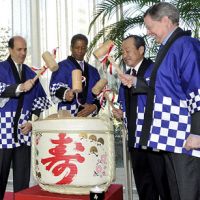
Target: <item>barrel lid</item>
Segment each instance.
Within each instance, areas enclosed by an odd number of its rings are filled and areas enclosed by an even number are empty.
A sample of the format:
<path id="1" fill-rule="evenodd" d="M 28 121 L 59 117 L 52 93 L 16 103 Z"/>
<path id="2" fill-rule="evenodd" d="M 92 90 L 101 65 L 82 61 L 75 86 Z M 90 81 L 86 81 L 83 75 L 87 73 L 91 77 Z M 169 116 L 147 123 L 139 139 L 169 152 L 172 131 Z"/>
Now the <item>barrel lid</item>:
<path id="1" fill-rule="evenodd" d="M 76 131 L 74 130 L 81 131 L 113 131 L 113 124 L 111 120 L 108 120 L 100 118 L 85 118 L 77 117 L 79 118 L 75 118 L 55 119 L 50 119 L 40 120 L 33 122 L 33 130 L 50 131 Z"/>

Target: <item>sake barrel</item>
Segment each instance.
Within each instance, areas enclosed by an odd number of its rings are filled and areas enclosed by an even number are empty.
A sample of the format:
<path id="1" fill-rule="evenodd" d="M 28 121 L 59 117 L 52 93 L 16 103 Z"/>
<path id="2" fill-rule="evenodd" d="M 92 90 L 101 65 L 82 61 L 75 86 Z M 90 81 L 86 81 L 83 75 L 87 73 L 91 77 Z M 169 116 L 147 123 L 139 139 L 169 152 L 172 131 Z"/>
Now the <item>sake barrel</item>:
<path id="1" fill-rule="evenodd" d="M 33 122 L 32 147 L 32 167 L 34 176 L 39 185 L 46 191 L 65 194 L 89 194 L 90 189 L 95 186 L 99 186 L 106 191 L 108 187 L 115 178 L 115 161 L 114 144 L 113 125 L 110 120 L 98 118 L 67 118 L 63 119 L 49 119 Z"/>

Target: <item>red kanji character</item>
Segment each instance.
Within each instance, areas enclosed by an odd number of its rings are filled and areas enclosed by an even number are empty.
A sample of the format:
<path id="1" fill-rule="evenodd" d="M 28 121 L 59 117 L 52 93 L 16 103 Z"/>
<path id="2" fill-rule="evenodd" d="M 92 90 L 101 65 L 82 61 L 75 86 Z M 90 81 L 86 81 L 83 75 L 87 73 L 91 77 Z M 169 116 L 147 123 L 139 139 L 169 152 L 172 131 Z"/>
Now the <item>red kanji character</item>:
<path id="1" fill-rule="evenodd" d="M 53 172 L 54 176 L 58 176 L 63 173 L 66 169 L 67 168 L 70 170 L 64 175 L 63 179 L 56 183 L 59 184 L 68 184 L 72 182 L 73 181 L 73 177 L 77 174 L 77 168 L 76 164 L 70 162 L 73 160 L 77 160 L 80 163 L 84 162 L 85 158 L 80 155 L 81 154 L 70 155 L 66 155 L 64 154 L 68 151 L 66 149 L 67 145 L 65 145 L 73 142 L 72 138 L 68 137 L 67 138 L 65 133 L 60 133 L 59 135 L 59 139 L 57 140 L 51 140 L 52 143 L 57 145 L 55 148 L 49 149 L 49 153 L 53 155 L 52 157 L 42 159 L 41 162 L 44 165 L 48 163 L 47 167 L 46 165 L 46 170 L 50 171 L 52 167 L 52 174 Z M 81 149 L 82 152 L 85 149 Z"/>

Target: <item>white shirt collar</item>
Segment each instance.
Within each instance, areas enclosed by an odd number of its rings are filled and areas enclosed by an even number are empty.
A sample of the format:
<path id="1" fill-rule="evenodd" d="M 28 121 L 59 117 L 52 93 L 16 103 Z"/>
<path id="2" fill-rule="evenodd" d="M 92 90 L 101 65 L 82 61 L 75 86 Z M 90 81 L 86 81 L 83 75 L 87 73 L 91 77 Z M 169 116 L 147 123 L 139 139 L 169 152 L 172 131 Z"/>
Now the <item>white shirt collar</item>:
<path id="1" fill-rule="evenodd" d="M 139 68 L 142 62 L 143 62 L 143 58 L 134 68 L 136 71 L 137 74 L 139 69 Z"/>
<path id="2" fill-rule="evenodd" d="M 19 72 L 18 64 L 19 64 L 22 69 L 22 64 L 20 64 L 13 61 L 15 65 L 18 72 Z"/>
<path id="3" fill-rule="evenodd" d="M 81 60 L 76 60 L 78 63 L 83 62 L 84 64 L 84 60 L 80 61 Z"/>
<path id="4" fill-rule="evenodd" d="M 143 59 L 134 67 L 127 66 L 131 69 L 134 69 L 136 71 L 136 75 L 137 74 L 140 66 L 143 61 Z"/>
<path id="5" fill-rule="evenodd" d="M 166 39 L 165 37 L 162 43 L 164 45 L 165 45 L 170 37 L 173 33 L 178 27 L 175 27 L 166 37 Z"/>
<path id="6" fill-rule="evenodd" d="M 84 60 L 81 61 L 77 60 L 76 61 L 80 64 L 78 65 L 83 66 L 83 69 L 81 70 L 84 70 Z M 81 63 L 82 63 L 82 64 L 81 65 Z"/>

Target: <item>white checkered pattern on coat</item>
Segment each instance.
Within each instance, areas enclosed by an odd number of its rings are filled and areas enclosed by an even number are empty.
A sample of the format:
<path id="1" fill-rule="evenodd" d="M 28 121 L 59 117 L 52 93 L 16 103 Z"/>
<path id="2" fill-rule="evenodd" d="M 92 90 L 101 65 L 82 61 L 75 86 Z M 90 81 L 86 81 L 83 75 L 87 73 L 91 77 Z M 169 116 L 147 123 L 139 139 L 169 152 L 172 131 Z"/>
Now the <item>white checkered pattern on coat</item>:
<path id="1" fill-rule="evenodd" d="M 0 149 L 5 148 L 12 148 L 20 146 L 20 144 L 25 144 L 29 146 L 30 146 L 31 142 L 31 132 L 30 132 L 26 135 L 22 134 L 20 130 L 20 127 L 18 130 L 18 141 L 19 142 L 15 143 L 14 138 L 13 132 L 14 132 L 13 126 L 14 122 L 12 121 L 14 120 L 15 112 L 0 112 Z M 30 115 L 29 111 L 28 111 L 25 113 L 24 114 L 22 110 L 22 113 L 19 120 L 19 127 L 23 124 L 26 123 Z"/>
<path id="2" fill-rule="evenodd" d="M 147 146 L 157 149 L 172 152 L 179 153 L 183 153 L 195 156 L 200 157 L 200 150 L 195 150 L 187 151 L 183 147 L 188 136 L 190 132 L 191 122 L 191 117 L 189 113 L 186 101 L 180 100 L 178 105 L 173 104 L 171 97 L 163 97 L 162 102 L 155 102 L 154 106 L 153 119 L 153 124 L 150 131 L 150 138 Z M 144 115 L 143 113 L 138 113 L 138 124 L 143 124 Z M 137 134 L 136 141 L 138 146 L 138 137 L 141 131 L 142 126 L 137 126 Z"/>
<path id="3" fill-rule="evenodd" d="M 77 115 L 79 106 L 76 102 L 75 104 L 73 104 L 66 106 L 62 106 L 58 109 L 62 110 L 66 110 L 70 112 L 71 116 L 73 116 L 73 117 Z M 97 110 L 96 110 L 89 115 L 92 117 L 93 117 L 97 115 Z"/>
<path id="4" fill-rule="evenodd" d="M 62 102 L 62 101 L 66 101 L 67 100 L 62 100 L 58 98 L 55 96 L 56 92 L 59 88 L 63 87 L 67 89 L 70 89 L 67 84 L 65 84 L 61 82 L 59 83 L 53 84 L 50 88 L 50 94 L 52 102 L 56 104 Z"/>
<path id="5" fill-rule="evenodd" d="M 49 108 L 51 105 L 51 104 L 48 98 L 46 97 L 39 97 L 35 98 L 33 102 L 32 109 L 33 111 L 39 109 L 42 111 Z"/>
<path id="6" fill-rule="evenodd" d="M 190 114 L 193 114 L 195 112 L 200 111 L 200 89 L 198 89 L 197 92 L 193 92 L 189 94 L 190 99 L 188 99 L 187 104 L 188 102 L 188 107 Z"/>
<path id="7" fill-rule="evenodd" d="M 72 116 L 75 116 L 77 114 L 78 110 L 78 104 L 74 104 L 67 106 L 63 106 L 58 109 L 65 110 L 69 111 Z"/>
<path id="8" fill-rule="evenodd" d="M 4 92 L 6 87 L 10 85 L 8 85 L 4 84 L 6 83 L 0 82 L 0 95 Z"/>
<path id="9" fill-rule="evenodd" d="M 30 113 L 31 112 L 22 110 L 19 121 L 18 122 L 18 141 L 19 142 L 15 143 L 14 138 L 14 127 L 13 129 L 14 121 L 14 117 L 16 112 L 12 112 L 4 111 L 6 112 L 1 111 L 0 114 L 0 149 L 5 148 L 14 148 L 20 146 L 21 144 L 25 144 L 29 146 L 31 145 L 31 132 L 25 135 L 21 133 L 21 131 L 20 126 L 28 121 L 29 118 L 30 120 Z M 39 97 L 35 99 L 33 103 L 33 110 L 38 109 L 40 109 L 42 112 L 44 109 L 48 109 L 50 106 L 50 101 L 45 97 Z"/>
<path id="10" fill-rule="evenodd" d="M 135 141 L 135 147 L 138 148 L 142 145 L 139 145 L 140 138 L 142 129 L 142 127 L 144 119 L 144 112 L 139 112 L 138 110 L 138 106 L 137 109 L 137 116 L 136 123 L 137 127 L 136 125 Z"/>

